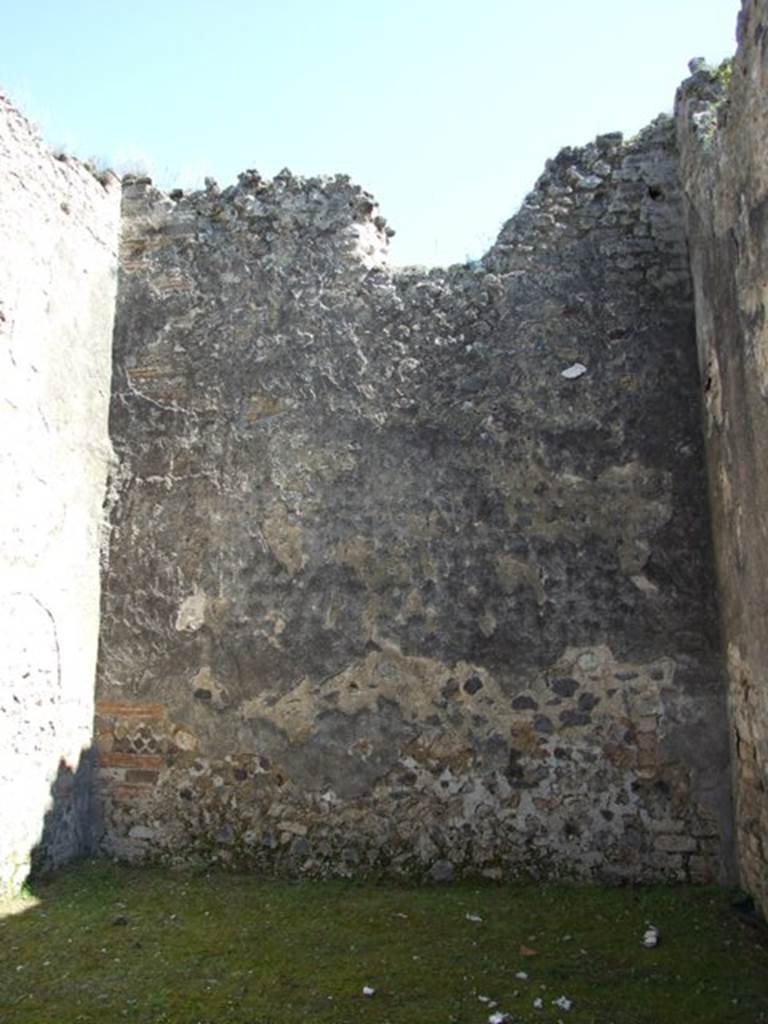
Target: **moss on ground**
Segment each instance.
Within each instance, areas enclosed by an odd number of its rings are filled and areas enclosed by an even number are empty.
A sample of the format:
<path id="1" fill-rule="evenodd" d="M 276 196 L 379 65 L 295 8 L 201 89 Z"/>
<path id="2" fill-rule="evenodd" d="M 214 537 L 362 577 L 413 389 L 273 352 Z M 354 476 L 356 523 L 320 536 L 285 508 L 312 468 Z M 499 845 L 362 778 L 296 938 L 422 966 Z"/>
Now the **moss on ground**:
<path id="1" fill-rule="evenodd" d="M 127 1020 L 139 1024 L 406 1024 L 484 1024 L 494 1011 L 508 1012 L 511 1021 L 547 1024 L 757 1024 L 768 1021 L 768 944 L 764 927 L 736 914 L 722 890 L 689 887 L 607 888 L 520 884 L 494 886 L 463 883 L 444 887 L 412 888 L 344 883 L 277 882 L 224 874 L 185 876 L 158 870 L 129 869 L 98 862 L 78 865 L 33 888 L 35 898 L 21 911 L 0 918 L 0 1019 L 7 1024 L 68 1024 Z M 640 940 L 649 920 L 660 928 L 662 941 L 656 949 L 643 949 Z M 569 1011 L 552 1005 L 562 995 L 574 1003 Z M 372 997 L 362 995 L 365 984 L 376 990 Z"/>

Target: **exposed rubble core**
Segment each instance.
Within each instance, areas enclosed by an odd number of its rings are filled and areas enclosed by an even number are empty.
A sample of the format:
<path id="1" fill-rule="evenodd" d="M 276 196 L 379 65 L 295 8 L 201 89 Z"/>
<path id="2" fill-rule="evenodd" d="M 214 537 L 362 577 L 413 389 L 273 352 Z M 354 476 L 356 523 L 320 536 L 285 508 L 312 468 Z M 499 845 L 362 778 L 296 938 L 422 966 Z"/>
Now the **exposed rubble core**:
<path id="1" fill-rule="evenodd" d="M 248 172 L 234 188 L 168 197 L 139 179 L 125 185 L 111 430 L 120 465 L 104 597 L 97 730 L 107 853 L 311 873 L 539 873 L 616 878 L 718 878 L 729 835 L 727 744 L 706 518 L 692 309 L 672 121 L 663 117 L 628 145 L 615 134 L 557 156 L 482 262 L 441 270 L 390 270 L 380 258 L 387 232 L 370 196 L 345 180 L 262 179 Z"/>

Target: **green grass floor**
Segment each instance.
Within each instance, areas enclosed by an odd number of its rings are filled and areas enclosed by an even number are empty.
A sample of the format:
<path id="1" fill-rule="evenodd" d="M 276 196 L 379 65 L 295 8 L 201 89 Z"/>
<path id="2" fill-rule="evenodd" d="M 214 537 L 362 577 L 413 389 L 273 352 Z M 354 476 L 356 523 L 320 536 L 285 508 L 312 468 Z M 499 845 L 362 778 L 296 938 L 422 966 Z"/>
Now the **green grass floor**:
<path id="1" fill-rule="evenodd" d="M 607 888 L 525 884 L 483 885 L 465 883 L 421 888 L 336 882 L 278 882 L 221 874 L 187 876 L 150 869 L 131 869 L 100 862 L 80 864 L 33 888 L 32 898 L 0 918 L 0 1021 L 4 1024 L 65 1024 L 122 1021 L 179 1024 L 485 1024 L 493 1013 L 508 1013 L 509 1021 L 545 1024 L 757 1024 L 768 1021 L 768 941 L 765 927 L 734 912 L 724 891 L 689 887 Z M 657 949 L 643 949 L 641 939 L 648 921 L 659 927 L 662 939 Z M 552 1003 L 562 995 L 573 1003 L 568 1011 Z"/>

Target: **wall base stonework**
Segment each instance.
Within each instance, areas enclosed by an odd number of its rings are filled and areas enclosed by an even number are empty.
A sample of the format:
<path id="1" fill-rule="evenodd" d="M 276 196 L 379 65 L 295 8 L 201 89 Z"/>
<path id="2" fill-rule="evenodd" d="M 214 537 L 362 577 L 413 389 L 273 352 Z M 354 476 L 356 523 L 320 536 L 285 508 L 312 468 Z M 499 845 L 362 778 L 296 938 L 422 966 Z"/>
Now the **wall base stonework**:
<path id="1" fill-rule="evenodd" d="M 233 869 L 320 877 L 388 874 L 424 878 L 465 875 L 498 879 L 519 876 L 715 882 L 722 877 L 720 823 L 710 809 L 692 799 L 689 767 L 665 749 L 664 725 L 657 716 L 659 684 L 671 667 L 619 665 L 604 651 L 569 651 L 559 669 L 571 675 L 549 679 L 516 698 L 517 710 L 498 696 L 475 699 L 467 682 L 480 678 L 469 666 L 464 680 L 444 667 L 413 663 L 411 682 L 422 687 L 424 703 L 437 708 L 448 690 L 454 728 L 451 735 L 424 726 L 396 756 L 396 769 L 370 788 L 351 773 L 348 784 L 358 795 L 301 787 L 291 776 L 298 751 L 287 750 L 282 760 L 254 751 L 209 755 L 187 724 L 174 723 L 162 705 L 104 701 L 97 704 L 98 794 L 109 824 L 102 849 L 122 859 L 184 865 L 218 864 Z M 370 657 L 363 686 L 378 675 L 403 676 L 402 656 L 389 652 Z M 293 737 L 310 729 L 324 695 L 307 693 L 305 715 L 290 700 Z M 555 737 L 535 709 L 540 703 L 554 719 L 573 724 Z M 381 685 L 374 695 L 347 696 L 348 713 L 381 700 Z M 514 745 L 502 759 L 478 756 L 474 748 L 502 748 L 507 734 Z M 602 789 L 592 795 L 590 815 L 584 816 L 581 796 L 586 780 Z M 583 710 L 598 705 L 607 685 L 614 703 L 593 716 Z M 472 721 L 493 713 L 493 725 L 479 729 Z M 356 742 L 370 757 L 373 745 L 366 737 Z M 631 676 L 631 686 L 615 682 Z"/>

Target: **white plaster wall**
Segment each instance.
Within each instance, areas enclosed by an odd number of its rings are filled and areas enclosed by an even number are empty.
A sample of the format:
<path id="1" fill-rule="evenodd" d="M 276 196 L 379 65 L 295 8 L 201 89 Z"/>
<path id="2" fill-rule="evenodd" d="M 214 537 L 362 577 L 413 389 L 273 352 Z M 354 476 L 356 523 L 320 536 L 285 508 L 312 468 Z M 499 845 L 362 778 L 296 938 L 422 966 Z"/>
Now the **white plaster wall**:
<path id="1" fill-rule="evenodd" d="M 0 889 L 16 889 L 27 875 L 31 849 L 40 841 L 45 817 L 55 798 L 61 806 L 48 818 L 49 848 L 46 859 L 55 863 L 77 853 L 84 840 L 84 822 L 78 820 L 87 791 L 77 794 L 73 775 L 91 739 L 99 608 L 99 556 L 102 509 L 111 450 L 107 429 L 120 196 L 119 182 L 111 175 L 104 185 L 77 161 L 57 159 L 46 150 L 33 126 L 0 94 Z"/>

